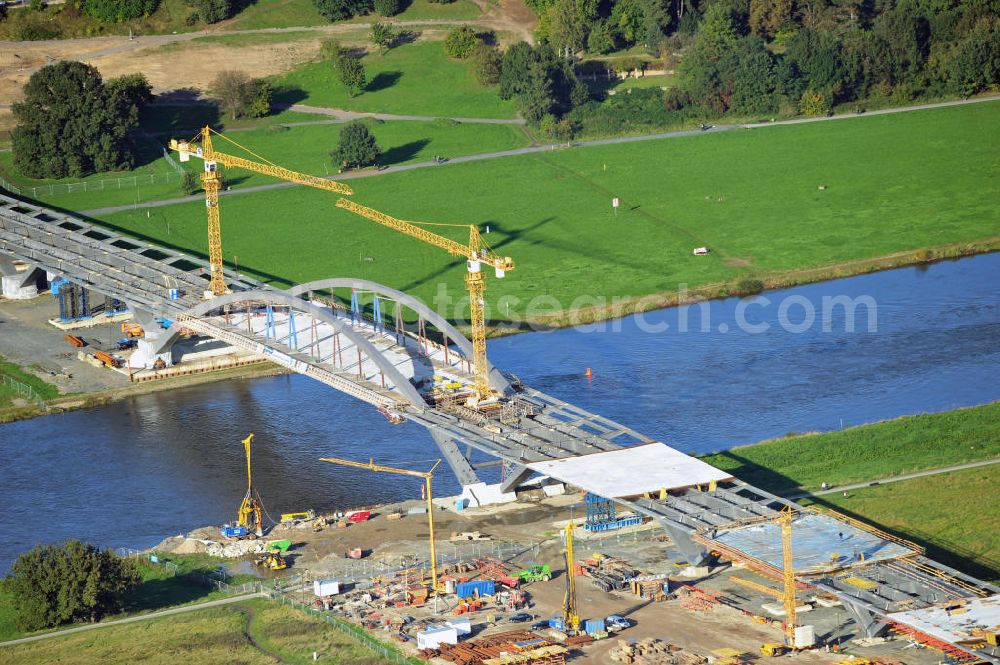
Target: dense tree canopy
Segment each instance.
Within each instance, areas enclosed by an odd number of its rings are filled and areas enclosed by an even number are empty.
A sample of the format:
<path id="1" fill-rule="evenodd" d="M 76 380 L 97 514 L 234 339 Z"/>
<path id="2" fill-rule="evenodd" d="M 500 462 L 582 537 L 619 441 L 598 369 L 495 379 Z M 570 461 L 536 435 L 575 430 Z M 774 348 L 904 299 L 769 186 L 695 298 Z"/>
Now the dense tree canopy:
<path id="1" fill-rule="evenodd" d="M 313 0 L 314 5 L 319 13 L 329 20 L 333 21 L 346 20 L 358 15 L 364 15 L 372 12 L 374 8 L 374 4 L 373 0 Z"/>
<path id="2" fill-rule="evenodd" d="M 5 584 L 6 589 L 13 595 L 17 612 L 15 621 L 20 629 L 28 631 L 48 628 L 75 621 L 96 621 L 107 615 L 122 610 L 124 595 L 139 585 L 141 579 L 132 561 L 118 557 L 109 550 L 102 550 L 72 539 L 61 546 L 39 546 L 19 557 L 13 565 Z"/>
<path id="3" fill-rule="evenodd" d="M 95 172 L 130 168 L 134 165 L 133 146 L 127 134 L 137 126 L 140 109 L 150 100 L 151 88 L 143 75 L 133 74 L 104 82 L 96 68 L 76 61 L 61 61 L 42 68 L 33 74 L 24 87 L 24 99 L 12 106 L 17 125 L 12 134 L 12 145 L 15 167 L 25 176 L 36 178 L 80 177 Z"/>

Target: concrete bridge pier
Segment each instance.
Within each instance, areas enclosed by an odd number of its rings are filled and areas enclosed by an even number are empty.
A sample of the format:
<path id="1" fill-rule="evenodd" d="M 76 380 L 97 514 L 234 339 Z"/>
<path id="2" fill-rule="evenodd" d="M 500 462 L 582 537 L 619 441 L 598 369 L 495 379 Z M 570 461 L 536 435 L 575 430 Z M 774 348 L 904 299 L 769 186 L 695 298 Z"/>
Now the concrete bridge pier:
<path id="1" fill-rule="evenodd" d="M 0 275 L 2 275 L 2 293 L 3 297 L 14 300 L 24 300 L 36 298 L 38 294 L 38 284 L 39 271 L 37 267 L 28 265 L 27 270 L 19 271 L 13 260 L 4 255 L 0 255 Z"/>
<path id="2" fill-rule="evenodd" d="M 131 364 L 133 368 L 158 369 L 157 365 L 158 361 L 162 361 L 161 367 L 169 367 L 173 365 L 172 348 L 179 337 L 179 333 L 170 329 L 163 329 L 154 315 L 130 304 L 129 308 L 133 313 L 135 320 L 143 327 L 144 337 L 138 340 L 137 347 L 131 358 Z"/>
<path id="3" fill-rule="evenodd" d="M 865 637 L 872 638 L 879 637 L 888 629 L 888 625 L 877 620 L 876 615 L 869 609 L 862 604 L 851 602 L 841 596 L 844 606 L 848 613 L 863 633 Z"/>

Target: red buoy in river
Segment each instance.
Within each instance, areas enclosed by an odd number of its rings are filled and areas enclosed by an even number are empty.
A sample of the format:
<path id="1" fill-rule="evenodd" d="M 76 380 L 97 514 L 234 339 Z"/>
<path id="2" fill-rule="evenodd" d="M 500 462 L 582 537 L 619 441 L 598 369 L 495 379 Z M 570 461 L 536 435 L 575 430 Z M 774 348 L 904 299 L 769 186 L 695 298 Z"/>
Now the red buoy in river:
<path id="1" fill-rule="evenodd" d="M 585 375 L 588 379 L 592 378 L 592 371 L 590 367 L 588 367 L 586 371 Z"/>

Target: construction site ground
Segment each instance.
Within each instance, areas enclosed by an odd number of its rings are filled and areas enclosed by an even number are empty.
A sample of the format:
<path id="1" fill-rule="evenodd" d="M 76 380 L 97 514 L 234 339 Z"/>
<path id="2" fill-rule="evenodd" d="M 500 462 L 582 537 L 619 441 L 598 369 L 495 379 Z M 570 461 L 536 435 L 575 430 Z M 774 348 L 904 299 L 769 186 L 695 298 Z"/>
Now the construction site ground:
<path id="1" fill-rule="evenodd" d="M 577 597 L 581 618 L 590 619 L 619 614 L 635 622 L 631 628 L 573 651 L 572 662 L 608 664 L 621 639 L 637 641 L 652 637 L 682 647 L 685 653 L 708 657 L 719 648 L 737 649 L 743 663 L 770 660 L 760 654 L 761 643 L 783 641 L 780 620 L 770 616 L 765 624 L 753 616 L 767 615 L 760 607 L 776 599 L 732 582 L 734 574 L 777 588 L 781 585 L 729 564 L 714 569 L 706 576 L 686 577 L 680 572 L 688 566 L 658 528 L 646 528 L 599 538 L 576 539 L 577 562 L 597 554 L 625 559 L 644 574 L 668 573 L 673 586 L 692 585 L 720 598 L 720 602 L 696 602 L 683 598 L 656 602 L 636 596 L 628 589 L 606 592 L 595 587 L 588 576 L 577 577 Z M 468 561 L 494 553 L 515 572 L 536 564 L 550 565 L 554 578 L 521 586 L 528 594 L 528 605 L 518 610 L 533 614 L 532 621 L 513 623 L 508 620 L 514 611 L 488 604 L 477 612 L 460 615 L 471 619 L 472 639 L 512 630 L 528 630 L 534 622 L 561 614 L 566 579 L 560 528 L 580 500 L 579 492 L 456 513 L 445 499 L 434 512 L 439 555 Z M 423 505 L 416 501 L 374 508 L 371 520 L 341 528 L 334 525 L 317 532 L 308 524 L 290 528 L 274 527 L 264 539 L 290 539 L 287 571 L 261 572 L 245 557 L 230 564 L 230 570 L 256 573 L 277 582 L 286 593 L 301 602 L 313 603 L 312 579 L 339 579 L 347 590 L 334 599 L 334 613 L 358 622 L 357 603 L 374 572 L 428 559 L 426 514 L 408 514 L 392 521 L 386 516 Z M 820 644 L 841 643 L 841 653 L 825 647 L 782 656 L 780 660 L 807 663 L 839 663 L 850 655 L 874 660 L 929 665 L 942 661 L 940 652 L 914 647 L 907 639 L 861 645 L 853 641 L 858 631 L 841 606 L 825 607 L 814 604 L 816 609 L 799 614 L 799 625 L 813 625 Z M 412 639 L 398 647 L 416 656 L 415 634 L 426 623 L 438 623 L 455 618 L 456 596 L 445 596 L 420 606 L 392 607 L 378 611 L 379 615 L 414 619 L 404 630 Z M 219 540 L 217 527 L 207 527 L 163 542 L 158 549 L 185 552 L 205 551 L 195 539 Z M 448 542 L 452 532 L 478 532 L 490 540 L 461 543 Z M 360 547 L 366 557 L 359 561 L 345 558 L 346 551 Z M 388 641 L 395 632 L 373 627 L 374 634 Z M 810 592 L 800 591 L 800 604 L 810 600 Z M 575 518 L 582 515 L 577 505 L 573 510 Z M 351 591 L 352 578 L 360 587 Z"/>
<path id="2" fill-rule="evenodd" d="M 50 320 L 58 317 L 58 303 L 50 294 L 44 293 L 31 300 L 0 300 L 0 356 L 16 364 L 58 387 L 61 397 L 55 406 L 66 409 L 100 403 L 132 395 L 170 389 L 215 380 L 242 377 L 281 374 L 283 369 L 269 363 L 250 365 L 208 373 L 183 376 L 143 383 L 129 383 L 127 370 L 122 372 L 92 365 L 79 359 L 78 351 L 104 350 L 119 355 L 115 344 L 123 335 L 118 321 L 111 322 L 101 313 L 89 320 L 95 324 L 67 331 L 87 341 L 87 346 L 80 350 L 70 346 L 64 338 L 66 332 L 50 324 Z"/>

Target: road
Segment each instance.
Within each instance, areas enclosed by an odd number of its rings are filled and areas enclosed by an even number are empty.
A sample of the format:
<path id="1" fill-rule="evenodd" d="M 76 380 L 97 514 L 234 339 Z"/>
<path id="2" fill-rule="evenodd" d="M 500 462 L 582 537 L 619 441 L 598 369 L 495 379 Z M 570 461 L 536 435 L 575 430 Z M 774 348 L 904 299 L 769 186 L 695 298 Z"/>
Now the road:
<path id="1" fill-rule="evenodd" d="M 61 637 L 72 634 L 117 625 L 125 624 L 195 611 L 203 610 L 209 608 L 238 602 L 258 597 L 268 597 L 262 593 L 252 593 L 220 599 L 192 605 L 188 605 L 122 619 L 98 623 L 84 625 L 77 627 L 1 642 L 0 647 L 18 645 L 46 639 Z"/>
<path id="2" fill-rule="evenodd" d="M 451 164 L 466 163 L 515 156 L 549 152 L 559 149 L 569 149 L 667 139 L 743 129 L 747 130 L 817 122 L 828 122 L 946 107 L 1000 101 L 1000 95 L 872 111 L 861 115 L 851 113 L 827 117 L 795 119 L 772 122 L 736 125 L 716 125 L 707 130 L 689 130 L 584 141 L 571 144 L 550 144 L 456 157 L 442 163 L 422 162 L 393 166 L 375 171 L 370 170 L 350 172 L 327 177 L 331 180 L 347 180 L 377 176 L 423 168 L 437 168 Z M 82 215 L 93 216 L 111 214 L 128 210 L 156 208 L 204 200 L 203 196 L 195 195 L 148 202 L 80 211 Z M 270 183 L 221 192 L 224 197 L 297 186 L 288 182 Z"/>
<path id="3" fill-rule="evenodd" d="M 968 469 L 982 467 L 994 464 L 1000 463 L 1000 458 L 985 460 L 946 467 L 932 469 L 876 480 L 833 487 L 815 492 L 804 492 L 786 496 L 787 499 L 795 500 L 831 494 L 840 493 L 919 478 Z"/>

